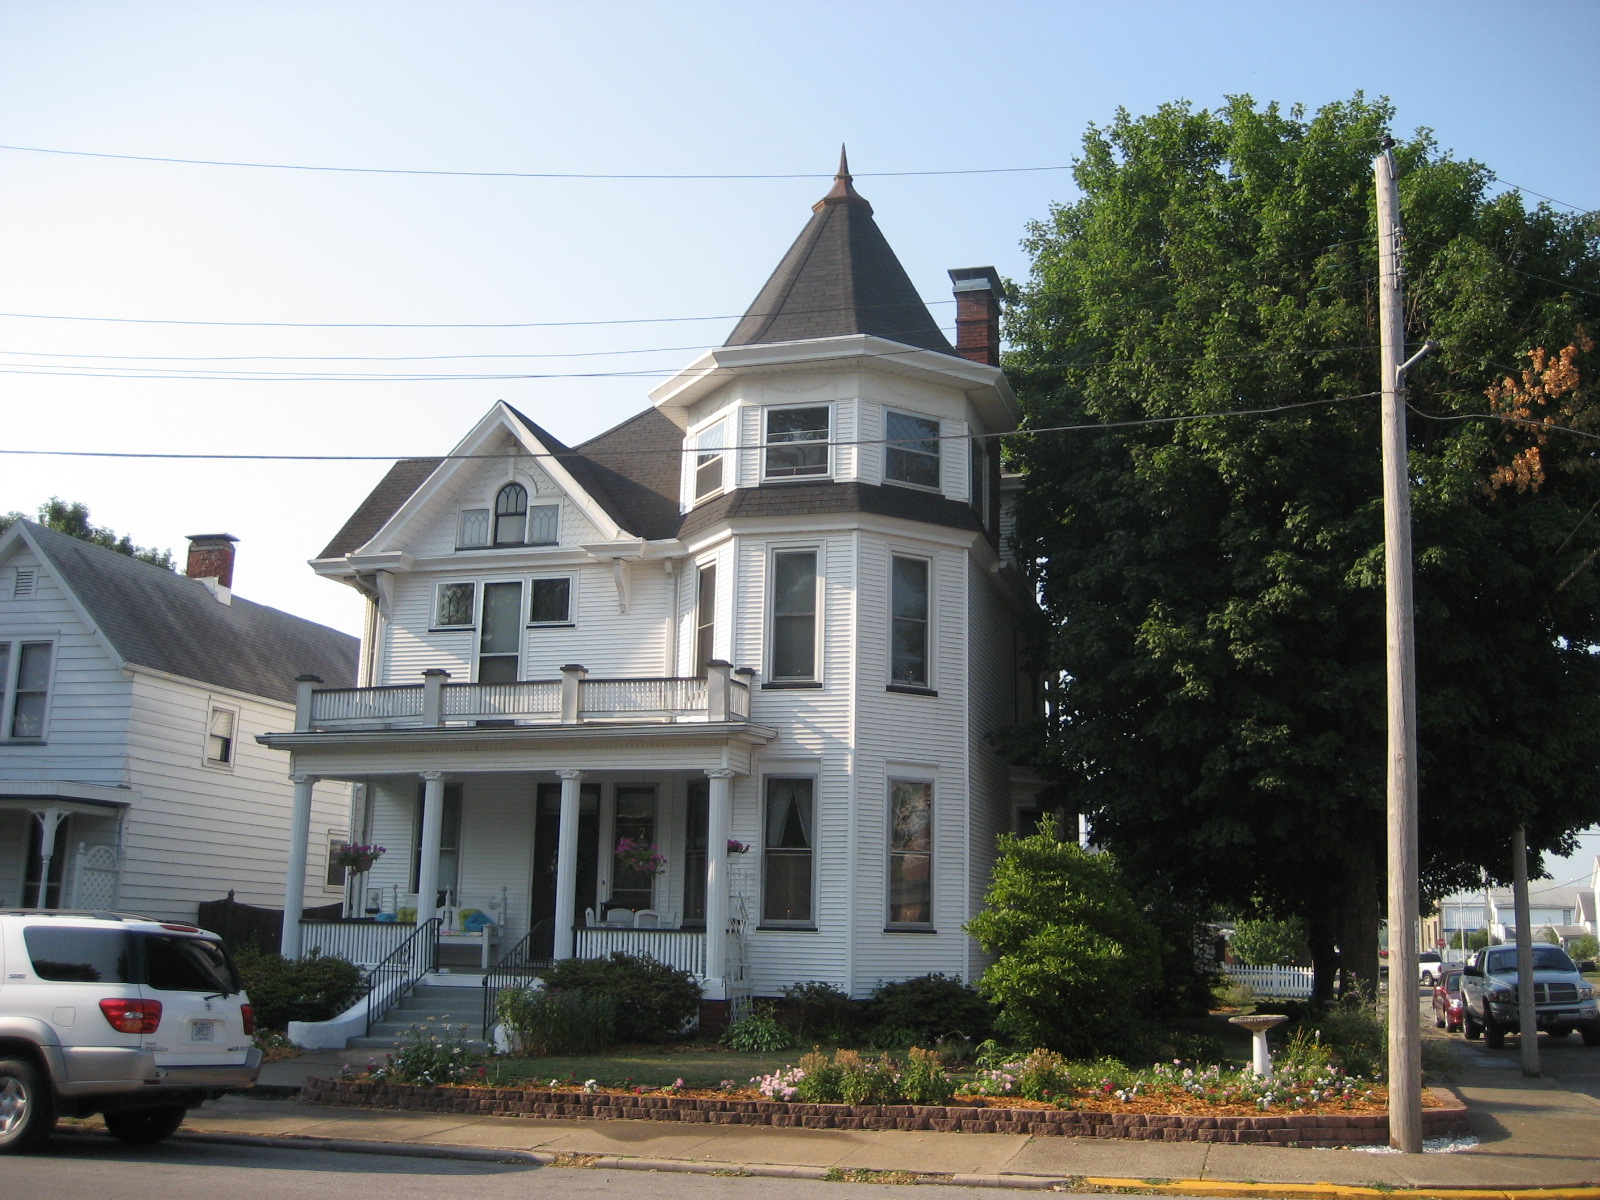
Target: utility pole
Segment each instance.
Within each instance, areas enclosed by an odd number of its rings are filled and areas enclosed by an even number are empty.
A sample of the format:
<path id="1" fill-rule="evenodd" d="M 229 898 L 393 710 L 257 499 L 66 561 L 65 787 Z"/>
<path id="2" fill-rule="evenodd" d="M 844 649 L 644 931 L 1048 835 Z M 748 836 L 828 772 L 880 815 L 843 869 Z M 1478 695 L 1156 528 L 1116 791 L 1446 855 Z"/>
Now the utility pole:
<path id="1" fill-rule="evenodd" d="M 1516 951 L 1519 1009 L 1519 1039 L 1522 1072 L 1527 1078 L 1541 1075 L 1537 1036 L 1535 988 L 1533 974 L 1533 950 L 1527 868 L 1526 827 L 1518 825 L 1513 837 L 1513 898 L 1516 926 Z"/>
<path id="2" fill-rule="evenodd" d="M 1406 1153 L 1421 1153 L 1420 1038 L 1417 992 L 1418 964 L 1415 929 L 1418 917 L 1416 730 L 1411 525 L 1403 375 L 1413 360 L 1405 361 L 1400 214 L 1391 139 L 1385 137 L 1382 152 L 1375 160 L 1378 230 L 1386 592 L 1388 961 L 1388 1077 L 1390 1145 Z"/>

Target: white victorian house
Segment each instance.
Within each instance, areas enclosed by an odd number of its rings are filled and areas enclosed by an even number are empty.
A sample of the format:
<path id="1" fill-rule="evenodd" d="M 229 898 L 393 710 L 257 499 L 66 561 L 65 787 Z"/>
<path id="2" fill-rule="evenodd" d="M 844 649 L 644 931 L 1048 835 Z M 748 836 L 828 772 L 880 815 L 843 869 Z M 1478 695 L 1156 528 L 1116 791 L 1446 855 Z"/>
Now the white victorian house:
<path id="1" fill-rule="evenodd" d="M 341 632 L 232 595 L 233 537 L 212 534 L 191 539 L 187 575 L 172 572 L 24 520 L 0 535 L 0 906 L 126 909 L 166 919 L 194 921 L 198 904 L 233 893 L 238 902 L 275 908 L 281 901 L 291 838 L 292 785 L 285 777 L 289 757 L 254 740 L 294 719 L 297 674 L 316 672 L 333 681 L 354 682 L 359 642 Z M 330 781 L 306 793 L 295 841 L 310 866 L 297 900 L 317 907 L 340 903 L 344 894 L 343 874 L 329 863 L 329 845 L 348 835 L 349 787 Z"/>
<path id="2" fill-rule="evenodd" d="M 1019 663 L 1018 628 L 1032 601 L 1001 549 L 1005 502 L 997 434 L 1014 428 L 1019 409 L 997 362 L 1000 284 L 992 268 L 954 271 L 960 349 L 951 348 L 841 167 L 839 178 L 730 337 L 651 393 L 650 409 L 572 449 L 509 406 L 497 403 L 444 458 L 398 462 L 312 566 L 369 598 L 360 688 L 304 680 L 296 725 L 261 740 L 290 752 L 304 797 L 318 778 L 357 783 L 356 836 L 390 848 L 365 878 L 366 909 L 472 936 L 462 911 L 488 913 L 498 936 L 482 960 L 646 952 L 699 974 L 712 1001 L 823 979 L 860 996 L 882 981 L 937 971 L 973 978 L 985 963 L 962 925 L 981 908 L 999 833 L 1011 830 L 1032 793 L 991 745 L 990 734 L 1030 715 L 1036 690 Z"/>

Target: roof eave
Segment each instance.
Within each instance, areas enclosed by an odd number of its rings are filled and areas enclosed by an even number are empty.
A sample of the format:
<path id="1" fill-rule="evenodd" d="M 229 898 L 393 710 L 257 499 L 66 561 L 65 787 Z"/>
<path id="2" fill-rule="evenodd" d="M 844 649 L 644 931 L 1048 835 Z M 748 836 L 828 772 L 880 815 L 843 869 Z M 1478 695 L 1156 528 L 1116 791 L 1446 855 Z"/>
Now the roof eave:
<path id="1" fill-rule="evenodd" d="M 994 427 L 1014 427 L 1021 418 L 1020 406 L 1001 369 L 943 352 L 919 348 L 865 333 L 827 338 L 721 347 L 706 352 L 682 371 L 649 393 L 652 402 L 660 408 L 688 408 L 739 375 L 781 373 L 849 365 L 868 360 L 878 369 L 960 389 L 972 396 Z"/>

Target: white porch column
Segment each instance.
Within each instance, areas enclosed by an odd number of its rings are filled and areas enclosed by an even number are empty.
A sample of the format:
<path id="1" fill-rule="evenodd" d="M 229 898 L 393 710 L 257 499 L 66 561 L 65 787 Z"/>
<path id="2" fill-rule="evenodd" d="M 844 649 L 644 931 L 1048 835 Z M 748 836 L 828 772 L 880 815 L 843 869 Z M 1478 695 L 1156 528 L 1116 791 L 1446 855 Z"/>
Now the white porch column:
<path id="1" fill-rule="evenodd" d="M 35 907 L 44 909 L 47 905 L 50 872 L 59 825 L 69 814 L 60 808 L 51 808 L 32 810 L 33 816 L 41 823 L 40 876 L 36 894 Z"/>
<path id="2" fill-rule="evenodd" d="M 705 916 L 706 920 L 706 941 L 704 994 L 707 999 L 726 999 L 726 950 L 729 913 L 729 879 L 727 865 L 727 847 L 731 826 L 732 779 L 736 773 L 728 768 L 713 768 L 705 771 L 709 779 Z"/>
<path id="3" fill-rule="evenodd" d="M 571 958 L 574 953 L 574 915 L 576 906 L 577 862 L 582 770 L 568 770 L 558 771 L 561 782 L 561 790 L 558 835 L 553 959 L 560 960 Z"/>
<path id="4" fill-rule="evenodd" d="M 284 958 L 299 959 L 302 949 L 300 924 L 303 910 L 313 789 L 318 777 L 306 774 L 292 774 L 290 778 L 294 785 L 289 835 L 284 908 L 280 950 Z"/>
<path id="5" fill-rule="evenodd" d="M 420 773 L 424 783 L 423 816 L 422 822 L 416 922 L 419 927 L 437 915 L 437 900 L 444 792 L 443 772 L 426 771 Z"/>

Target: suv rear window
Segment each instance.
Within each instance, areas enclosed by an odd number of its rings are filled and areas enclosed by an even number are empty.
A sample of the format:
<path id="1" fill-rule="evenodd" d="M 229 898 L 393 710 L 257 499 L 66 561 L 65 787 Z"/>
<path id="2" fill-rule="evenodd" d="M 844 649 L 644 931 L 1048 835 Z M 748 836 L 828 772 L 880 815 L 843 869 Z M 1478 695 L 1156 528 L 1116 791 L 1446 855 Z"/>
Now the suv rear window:
<path id="1" fill-rule="evenodd" d="M 132 936 L 127 930 L 73 927 L 29 926 L 24 929 L 24 940 L 35 972 L 42 980 L 99 983 L 137 983 L 137 962 Z"/>
<path id="2" fill-rule="evenodd" d="M 156 990 L 233 994 L 242 990 L 235 970 L 221 943 L 205 938 L 162 933 L 145 933 L 116 928 L 29 926 L 24 929 L 24 939 L 35 973 L 44 981 L 141 984 Z"/>

